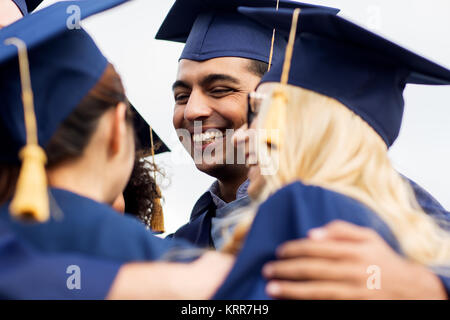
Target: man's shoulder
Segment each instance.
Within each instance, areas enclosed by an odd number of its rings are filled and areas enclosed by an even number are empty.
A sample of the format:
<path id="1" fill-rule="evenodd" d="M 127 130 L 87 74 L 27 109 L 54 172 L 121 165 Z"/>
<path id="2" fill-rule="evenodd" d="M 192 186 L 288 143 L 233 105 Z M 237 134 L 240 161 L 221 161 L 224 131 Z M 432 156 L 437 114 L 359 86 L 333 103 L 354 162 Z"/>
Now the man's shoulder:
<path id="1" fill-rule="evenodd" d="M 210 237 L 211 219 L 215 213 L 211 211 L 216 209 L 209 191 L 207 191 L 201 196 L 194 206 L 191 214 L 190 221 L 182 226 L 174 233 L 168 236 L 168 238 L 183 239 L 200 246 L 207 246 L 211 245 L 211 235 Z"/>
<path id="2" fill-rule="evenodd" d="M 450 213 L 443 207 L 439 201 L 420 185 L 411 179 L 403 175 L 402 176 L 404 180 L 409 183 L 415 195 L 417 201 L 422 208 L 425 212 L 431 215 L 440 216 L 446 216 L 450 219 Z"/>
<path id="3" fill-rule="evenodd" d="M 282 188 L 261 205 L 259 214 L 272 215 L 278 219 L 288 219 L 301 230 L 306 233 L 309 229 L 320 227 L 336 220 L 341 220 L 365 227 L 370 227 L 376 231 L 391 244 L 395 247 L 396 242 L 390 229 L 384 221 L 371 209 L 361 202 L 341 193 L 320 186 L 312 185 L 308 185 L 297 181 Z"/>
<path id="4" fill-rule="evenodd" d="M 191 212 L 190 219 L 191 222 L 206 212 L 210 210 L 215 208 L 214 202 L 212 198 L 210 191 L 206 191 L 197 201 L 194 206 Z"/>

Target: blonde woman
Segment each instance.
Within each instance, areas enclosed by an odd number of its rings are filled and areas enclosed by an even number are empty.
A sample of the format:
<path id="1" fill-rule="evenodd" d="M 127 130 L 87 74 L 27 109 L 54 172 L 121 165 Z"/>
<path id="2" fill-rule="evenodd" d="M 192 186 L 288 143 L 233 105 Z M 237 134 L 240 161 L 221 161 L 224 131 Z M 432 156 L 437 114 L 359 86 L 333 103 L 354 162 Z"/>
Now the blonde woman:
<path id="1" fill-rule="evenodd" d="M 426 84 L 450 84 L 450 71 L 394 44 L 342 18 L 323 13 L 305 13 L 284 9 L 279 10 L 240 8 L 241 12 L 257 20 L 277 28 L 279 33 L 290 29 L 285 62 L 275 66 L 263 79 L 256 93 L 250 94 L 248 121 L 252 129 L 246 134 L 250 141 L 255 141 L 257 147 L 248 151 L 247 160 L 257 159 L 257 165 L 251 165 L 249 176 L 251 182 L 248 191 L 257 204 L 257 213 L 234 267 L 225 284 L 216 295 L 217 299 L 234 293 L 233 298 L 268 298 L 264 291 L 265 281 L 258 271 L 263 264 L 274 257 L 276 247 L 284 241 L 307 236 L 310 231 L 338 219 L 373 229 L 396 251 L 412 261 L 434 268 L 448 290 L 449 285 L 448 270 L 450 263 L 450 235 L 419 207 L 409 184 L 394 170 L 386 152 L 398 137 L 404 108 L 403 91 L 407 83 Z M 383 281 L 377 276 L 377 265 L 347 269 L 355 278 L 367 272 L 375 274 L 367 283 L 368 289 L 380 289 Z M 225 250 L 237 251 L 241 248 L 243 236 L 249 229 L 249 220 L 239 227 Z M 314 270 L 332 280 L 343 266 L 338 259 L 351 252 L 335 251 L 336 263 L 328 268 Z M 304 248 L 311 255 L 321 247 Z M 446 297 L 441 287 L 441 297 Z M 327 290 L 326 282 L 322 289 Z"/>

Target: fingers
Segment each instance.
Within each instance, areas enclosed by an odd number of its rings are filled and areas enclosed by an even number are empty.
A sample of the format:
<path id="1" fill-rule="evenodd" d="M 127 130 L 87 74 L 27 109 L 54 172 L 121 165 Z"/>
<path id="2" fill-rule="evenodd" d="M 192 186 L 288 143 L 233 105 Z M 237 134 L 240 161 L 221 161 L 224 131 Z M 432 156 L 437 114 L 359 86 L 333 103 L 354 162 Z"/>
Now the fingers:
<path id="1" fill-rule="evenodd" d="M 342 281 L 353 282 L 355 283 L 367 277 L 365 268 L 362 268 L 357 265 L 348 263 L 334 263 L 331 265 L 329 260 L 305 258 L 298 259 L 293 259 L 277 261 L 266 264 L 263 269 L 263 275 L 269 279 L 275 279 L 295 281 L 306 280 L 310 281 L 319 280 Z"/>
<path id="2" fill-rule="evenodd" d="M 359 247 L 351 243 L 335 241 L 334 240 L 328 241 L 319 241 L 307 239 L 303 239 L 287 242 L 279 247 L 277 251 L 277 257 L 284 259 L 306 257 L 314 257 L 326 259 L 352 259 L 358 255 L 359 251 L 358 252 Z"/>
<path id="3" fill-rule="evenodd" d="M 358 299 L 363 299 L 365 293 L 353 286 L 346 284 L 334 282 L 318 282 L 314 281 L 308 282 L 273 281 L 272 281 L 266 286 L 266 291 L 269 296 L 279 299 L 293 299 L 298 300 L 302 299 L 315 300 L 335 300 Z"/>
<path id="4" fill-rule="evenodd" d="M 321 240 L 326 239 L 342 240 L 353 241 L 362 241 L 371 240 L 378 236 L 372 229 L 359 226 L 347 222 L 341 221 L 334 221 L 321 228 L 315 229 L 310 230 L 308 236 L 313 239 Z"/>

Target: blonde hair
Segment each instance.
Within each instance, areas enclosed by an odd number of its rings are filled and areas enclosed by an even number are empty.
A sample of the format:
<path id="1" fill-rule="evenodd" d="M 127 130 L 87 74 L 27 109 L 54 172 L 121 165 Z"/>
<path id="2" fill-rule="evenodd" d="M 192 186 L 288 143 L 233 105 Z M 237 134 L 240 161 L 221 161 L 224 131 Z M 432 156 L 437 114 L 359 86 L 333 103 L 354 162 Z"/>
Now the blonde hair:
<path id="1" fill-rule="evenodd" d="M 286 105 L 275 107 L 271 101 L 267 101 L 262 104 L 257 126 L 261 129 L 269 129 L 280 123 L 280 138 L 276 158 L 278 169 L 274 175 L 263 176 L 266 181 L 262 194 L 267 195 L 292 182 L 299 180 L 306 184 L 319 186 L 343 194 L 359 201 L 373 210 L 389 226 L 407 257 L 422 264 L 437 266 L 448 266 L 450 261 L 450 234 L 441 228 L 435 220 L 422 211 L 416 200 L 411 187 L 398 173 L 393 167 L 389 159 L 386 144 L 378 134 L 360 117 L 336 100 L 309 90 L 288 85 L 278 85 L 277 89 L 285 92 L 287 98 Z M 258 152 L 263 157 L 261 150 L 267 147 L 267 142 L 260 138 Z M 274 161 L 275 157 L 271 156 L 268 161 Z M 275 109 L 284 108 L 287 110 L 274 110 Z"/>

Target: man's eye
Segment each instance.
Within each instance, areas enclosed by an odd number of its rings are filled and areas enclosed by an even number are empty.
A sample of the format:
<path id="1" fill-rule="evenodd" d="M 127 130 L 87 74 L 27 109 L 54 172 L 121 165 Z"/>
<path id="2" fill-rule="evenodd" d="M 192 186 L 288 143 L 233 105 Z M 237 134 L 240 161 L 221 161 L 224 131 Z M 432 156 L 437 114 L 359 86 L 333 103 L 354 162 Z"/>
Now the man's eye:
<path id="1" fill-rule="evenodd" d="M 187 94 L 177 94 L 179 95 L 175 95 L 175 102 L 178 104 L 186 104 L 188 99 L 189 99 L 189 95 Z"/>
<path id="2" fill-rule="evenodd" d="M 210 91 L 210 94 L 215 97 L 222 97 L 227 95 L 235 91 L 234 89 L 230 88 L 217 88 Z"/>

